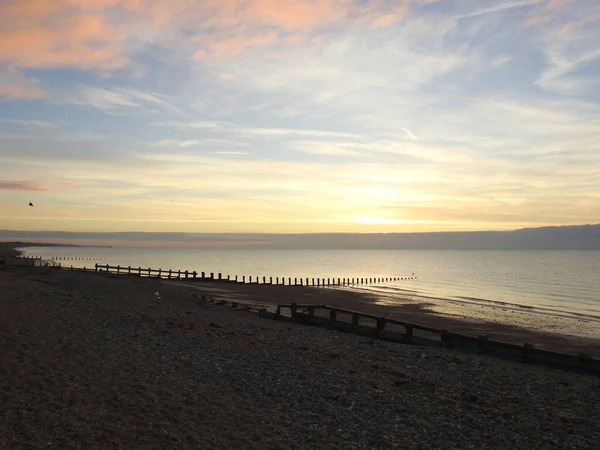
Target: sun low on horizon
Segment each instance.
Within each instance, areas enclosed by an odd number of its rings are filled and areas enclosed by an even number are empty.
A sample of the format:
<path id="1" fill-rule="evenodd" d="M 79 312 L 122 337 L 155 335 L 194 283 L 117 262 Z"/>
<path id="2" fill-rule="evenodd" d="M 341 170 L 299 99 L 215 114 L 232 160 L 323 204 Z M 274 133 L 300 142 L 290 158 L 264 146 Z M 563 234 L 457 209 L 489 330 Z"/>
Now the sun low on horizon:
<path id="1" fill-rule="evenodd" d="M 513 229 L 528 226 L 569 225 L 600 222 L 600 2 L 593 0 L 169 0 L 3 0 L 0 4 L 0 230 L 199 232 L 380 232 Z"/>

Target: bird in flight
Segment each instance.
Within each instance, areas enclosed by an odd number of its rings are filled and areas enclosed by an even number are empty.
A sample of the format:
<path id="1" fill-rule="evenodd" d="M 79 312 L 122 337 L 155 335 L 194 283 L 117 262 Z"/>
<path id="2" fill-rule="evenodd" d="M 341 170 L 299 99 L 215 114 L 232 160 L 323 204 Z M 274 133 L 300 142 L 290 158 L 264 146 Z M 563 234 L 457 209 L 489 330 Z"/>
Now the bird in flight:
<path id="1" fill-rule="evenodd" d="M 33 204 L 33 203 L 30 202 L 29 205 L 31 207 L 35 206 Z"/>

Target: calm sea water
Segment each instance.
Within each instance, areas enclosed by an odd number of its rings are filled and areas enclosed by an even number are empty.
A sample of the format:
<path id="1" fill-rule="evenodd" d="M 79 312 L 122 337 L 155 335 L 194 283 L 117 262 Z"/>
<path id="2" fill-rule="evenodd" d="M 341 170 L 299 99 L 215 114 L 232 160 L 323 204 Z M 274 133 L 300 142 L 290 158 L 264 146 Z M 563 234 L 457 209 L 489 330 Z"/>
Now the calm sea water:
<path id="1" fill-rule="evenodd" d="M 84 247 L 67 248 L 31 247 L 24 250 L 26 254 L 41 256 L 48 259 L 55 257 L 105 258 L 99 264 L 105 264 L 149 268 L 176 269 L 236 276 L 311 277 L 333 278 L 344 277 L 409 277 L 414 272 L 418 279 L 389 283 L 367 288 L 371 292 L 385 296 L 393 302 L 393 298 L 409 295 L 482 305 L 526 308 L 540 312 L 577 317 L 581 315 L 590 320 L 600 320 L 600 251 L 475 251 L 391 250 L 277 250 L 255 249 L 90 248 Z M 76 260 L 62 263 L 93 267 L 96 261 Z"/>

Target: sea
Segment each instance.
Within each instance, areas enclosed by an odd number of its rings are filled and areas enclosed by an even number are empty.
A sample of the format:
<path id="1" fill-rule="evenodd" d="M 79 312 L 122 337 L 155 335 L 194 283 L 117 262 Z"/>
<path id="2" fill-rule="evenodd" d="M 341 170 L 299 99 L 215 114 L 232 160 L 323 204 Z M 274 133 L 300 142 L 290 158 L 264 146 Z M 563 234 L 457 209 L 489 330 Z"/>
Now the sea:
<path id="1" fill-rule="evenodd" d="M 393 305 L 408 302 L 418 302 L 438 313 L 476 320 L 502 316 L 502 322 L 519 322 L 524 316 L 507 313 L 516 312 L 537 316 L 549 316 L 566 320 L 564 328 L 570 333 L 589 336 L 598 332 L 600 324 L 600 251 L 512 251 L 401 250 L 331 250 L 207 248 L 69 247 L 29 247 L 21 249 L 25 255 L 40 256 L 46 260 L 58 260 L 63 266 L 94 267 L 95 263 L 168 270 L 184 270 L 242 277 L 329 278 L 412 278 L 399 281 L 350 288 L 372 294 L 383 304 Z M 587 330 L 585 324 L 596 324 Z"/>

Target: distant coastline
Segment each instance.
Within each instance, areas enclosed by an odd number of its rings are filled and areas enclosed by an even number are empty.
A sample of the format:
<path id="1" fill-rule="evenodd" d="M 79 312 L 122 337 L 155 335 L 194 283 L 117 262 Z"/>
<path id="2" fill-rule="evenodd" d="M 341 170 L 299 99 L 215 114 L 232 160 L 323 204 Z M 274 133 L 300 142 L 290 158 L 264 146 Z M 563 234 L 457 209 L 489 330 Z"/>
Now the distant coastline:
<path id="1" fill-rule="evenodd" d="M 404 232 L 384 233 L 351 233 L 343 232 L 278 234 L 274 233 L 194 233 L 172 232 L 73 232 L 0 230 L 0 240 L 11 241 L 27 241 L 20 246 L 43 245 L 101 247 L 119 246 L 124 247 L 158 247 L 292 249 L 387 249 L 410 250 L 600 250 L 600 224 L 525 228 L 508 231 L 469 231 L 402 233 Z M 33 243 L 34 240 L 53 242 L 44 244 Z"/>
<path id="2" fill-rule="evenodd" d="M 101 247 L 99 246 L 85 246 L 76 244 L 72 244 L 64 243 L 65 244 L 49 243 L 27 242 L 21 241 L 15 241 L 11 242 L 0 242 L 0 256 L 18 257 L 23 253 L 17 249 L 19 248 L 32 247 L 66 247 L 70 248 L 77 247 Z"/>

